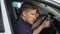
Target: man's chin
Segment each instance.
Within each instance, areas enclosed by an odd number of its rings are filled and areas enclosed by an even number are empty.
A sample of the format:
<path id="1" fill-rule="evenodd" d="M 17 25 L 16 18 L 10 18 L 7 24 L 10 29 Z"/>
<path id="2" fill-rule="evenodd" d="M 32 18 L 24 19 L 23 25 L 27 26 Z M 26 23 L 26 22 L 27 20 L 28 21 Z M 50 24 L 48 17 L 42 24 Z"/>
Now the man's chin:
<path id="1" fill-rule="evenodd" d="M 34 22 L 30 22 L 28 23 L 32 25 L 33 23 Z"/>
<path id="2" fill-rule="evenodd" d="M 30 24 L 32 25 L 34 23 L 31 22 Z"/>

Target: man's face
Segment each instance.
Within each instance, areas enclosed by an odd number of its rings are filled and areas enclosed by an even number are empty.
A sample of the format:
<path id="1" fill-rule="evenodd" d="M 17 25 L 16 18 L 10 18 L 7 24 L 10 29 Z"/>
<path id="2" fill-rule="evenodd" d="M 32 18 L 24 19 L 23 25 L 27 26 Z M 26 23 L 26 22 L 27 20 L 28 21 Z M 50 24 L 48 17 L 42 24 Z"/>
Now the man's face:
<path id="1" fill-rule="evenodd" d="M 29 10 L 25 11 L 25 15 L 24 13 L 26 21 L 30 24 L 34 24 L 33 23 L 36 18 L 36 9 L 27 9 Z"/>

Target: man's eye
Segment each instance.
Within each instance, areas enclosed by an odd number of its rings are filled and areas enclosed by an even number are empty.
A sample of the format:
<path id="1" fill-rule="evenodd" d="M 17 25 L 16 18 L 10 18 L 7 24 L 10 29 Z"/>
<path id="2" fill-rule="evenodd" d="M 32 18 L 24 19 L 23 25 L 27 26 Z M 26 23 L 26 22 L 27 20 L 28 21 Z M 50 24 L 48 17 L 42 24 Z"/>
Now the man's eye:
<path id="1" fill-rule="evenodd" d="M 36 14 L 31 14 L 34 16 L 36 16 Z"/>
<path id="2" fill-rule="evenodd" d="M 37 14 L 33 14 L 31 15 L 35 15 Z"/>

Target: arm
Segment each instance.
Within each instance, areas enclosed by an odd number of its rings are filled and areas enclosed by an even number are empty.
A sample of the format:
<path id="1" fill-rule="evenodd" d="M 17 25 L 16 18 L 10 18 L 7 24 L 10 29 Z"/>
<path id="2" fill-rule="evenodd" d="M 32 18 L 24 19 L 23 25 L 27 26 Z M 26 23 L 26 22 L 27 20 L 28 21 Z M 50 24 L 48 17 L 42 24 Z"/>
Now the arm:
<path id="1" fill-rule="evenodd" d="M 47 21 L 45 20 L 38 28 L 33 31 L 33 34 L 39 34 L 41 32 L 43 28 L 45 28 L 49 27 L 49 21 Z"/>
<path id="2" fill-rule="evenodd" d="M 39 34 L 43 28 L 42 24 L 41 26 L 40 26 L 36 29 L 34 30 L 33 34 Z"/>
<path id="3" fill-rule="evenodd" d="M 39 26 L 40 22 L 47 16 L 42 17 L 41 19 L 37 19 L 39 20 L 37 21 L 32 25 L 32 29 L 37 28 L 35 27 Z"/>

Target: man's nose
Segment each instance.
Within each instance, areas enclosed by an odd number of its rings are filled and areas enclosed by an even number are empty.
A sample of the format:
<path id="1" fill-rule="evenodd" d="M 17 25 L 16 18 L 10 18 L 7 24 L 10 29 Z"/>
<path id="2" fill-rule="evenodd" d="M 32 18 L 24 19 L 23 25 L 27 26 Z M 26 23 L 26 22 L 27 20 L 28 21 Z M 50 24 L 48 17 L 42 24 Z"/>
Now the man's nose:
<path id="1" fill-rule="evenodd" d="M 36 18 L 36 16 L 34 16 L 34 21 Z"/>

